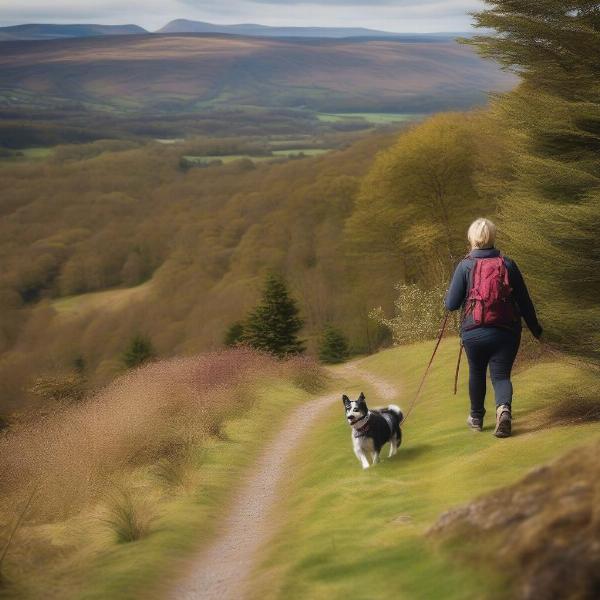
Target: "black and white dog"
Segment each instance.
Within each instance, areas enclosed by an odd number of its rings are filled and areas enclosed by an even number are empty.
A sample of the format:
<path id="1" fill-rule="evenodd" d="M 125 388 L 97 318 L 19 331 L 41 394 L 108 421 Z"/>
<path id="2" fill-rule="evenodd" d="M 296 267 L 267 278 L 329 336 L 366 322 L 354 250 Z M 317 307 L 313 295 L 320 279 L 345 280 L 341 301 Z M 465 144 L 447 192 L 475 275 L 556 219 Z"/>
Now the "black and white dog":
<path id="1" fill-rule="evenodd" d="M 378 463 L 381 449 L 386 442 L 390 442 L 389 458 L 394 456 L 401 443 L 402 435 L 400 427 L 404 417 L 400 408 L 395 405 L 390 405 L 386 408 L 369 410 L 367 406 L 364 394 L 362 392 L 356 401 L 351 401 L 346 394 L 342 397 L 345 409 L 346 418 L 352 429 L 352 437 L 353 449 L 363 468 L 366 469 L 370 466 L 368 456 L 372 456 L 372 464 Z"/>

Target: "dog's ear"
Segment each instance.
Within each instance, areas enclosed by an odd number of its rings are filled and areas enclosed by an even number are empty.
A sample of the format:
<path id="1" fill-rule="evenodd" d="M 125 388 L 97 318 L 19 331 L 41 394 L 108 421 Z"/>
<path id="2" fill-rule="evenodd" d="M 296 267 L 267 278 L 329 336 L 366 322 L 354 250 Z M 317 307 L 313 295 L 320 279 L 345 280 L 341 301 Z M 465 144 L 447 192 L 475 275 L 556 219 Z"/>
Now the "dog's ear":
<path id="1" fill-rule="evenodd" d="M 342 397 L 343 403 L 346 408 L 350 407 L 351 403 L 351 402 L 348 396 L 344 394 Z"/>
<path id="2" fill-rule="evenodd" d="M 364 394 L 365 393 L 361 392 L 359 397 L 358 400 L 359 403 L 365 403 L 366 399 Z"/>

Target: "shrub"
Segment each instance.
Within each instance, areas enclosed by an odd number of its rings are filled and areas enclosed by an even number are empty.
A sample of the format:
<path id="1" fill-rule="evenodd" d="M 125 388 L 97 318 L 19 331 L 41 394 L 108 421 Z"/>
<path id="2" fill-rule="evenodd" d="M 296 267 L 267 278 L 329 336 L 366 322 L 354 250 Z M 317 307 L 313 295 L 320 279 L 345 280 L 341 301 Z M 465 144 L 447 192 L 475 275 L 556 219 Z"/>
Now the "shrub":
<path id="1" fill-rule="evenodd" d="M 227 347 L 232 347 L 236 346 L 242 342 L 244 333 L 244 327 L 243 323 L 238 321 L 232 324 L 227 330 L 225 335 L 224 342 Z"/>
<path id="2" fill-rule="evenodd" d="M 129 347 L 126 349 L 121 358 L 123 364 L 129 369 L 137 367 L 156 357 L 156 354 L 151 341 L 149 338 L 141 335 L 136 335 L 131 341 Z"/>
<path id="3" fill-rule="evenodd" d="M 445 285 L 426 290 L 415 284 L 398 284 L 394 287 L 400 292 L 394 303 L 395 309 L 395 316 L 391 318 L 386 317 L 381 308 L 375 310 L 371 313 L 371 317 L 381 324 L 389 328 L 392 333 L 394 344 L 398 345 L 435 338 L 439 332 L 439 328 L 445 312 L 443 301 L 445 292 Z"/>
<path id="4" fill-rule="evenodd" d="M 348 343 L 346 338 L 340 330 L 330 325 L 325 328 L 320 341 L 319 352 L 319 358 L 322 362 L 332 364 L 343 362 L 348 356 Z"/>
<path id="5" fill-rule="evenodd" d="M 45 402 L 76 402 L 81 400 L 85 396 L 86 390 L 86 381 L 84 377 L 78 373 L 74 373 L 61 376 L 43 376 L 36 379 L 30 391 Z"/>

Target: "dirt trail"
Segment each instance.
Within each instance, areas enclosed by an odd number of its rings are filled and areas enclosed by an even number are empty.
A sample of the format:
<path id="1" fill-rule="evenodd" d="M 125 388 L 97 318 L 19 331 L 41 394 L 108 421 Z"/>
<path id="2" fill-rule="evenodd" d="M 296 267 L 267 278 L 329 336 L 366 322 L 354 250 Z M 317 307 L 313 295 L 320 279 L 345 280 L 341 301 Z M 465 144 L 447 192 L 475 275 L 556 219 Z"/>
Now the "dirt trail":
<path id="1" fill-rule="evenodd" d="M 231 507 L 229 514 L 221 524 L 213 543 L 191 562 L 188 576 L 173 590 L 169 597 L 173 600 L 239 600 L 245 597 L 245 586 L 255 565 L 259 549 L 267 542 L 273 532 L 270 523 L 271 512 L 278 497 L 278 487 L 287 475 L 287 465 L 303 438 L 326 410 L 340 400 L 341 392 L 317 398 L 309 404 L 299 407 L 291 413 L 275 437 L 266 447 L 257 463 L 243 482 Z M 392 400 L 397 393 L 393 386 L 350 363 L 344 369 L 344 373 L 351 374 L 371 383 L 384 401 Z"/>
<path id="2" fill-rule="evenodd" d="M 370 403 L 367 397 L 367 403 L 376 406 L 379 401 L 391 402 L 398 398 L 398 388 L 394 385 L 387 381 L 360 367 L 361 362 L 359 360 L 358 362 L 345 365 L 344 370 L 347 372 L 355 374 L 360 379 L 367 382 L 375 388 L 379 397 L 378 397 L 376 402 Z"/>

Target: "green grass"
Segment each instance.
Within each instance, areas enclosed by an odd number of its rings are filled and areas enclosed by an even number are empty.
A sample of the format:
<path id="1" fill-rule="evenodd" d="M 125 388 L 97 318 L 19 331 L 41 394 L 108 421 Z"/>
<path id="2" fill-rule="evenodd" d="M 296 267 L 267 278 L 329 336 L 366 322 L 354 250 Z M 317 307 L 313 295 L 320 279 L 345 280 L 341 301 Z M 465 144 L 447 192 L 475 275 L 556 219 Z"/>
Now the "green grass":
<path id="1" fill-rule="evenodd" d="M 329 153 L 331 150 L 329 149 L 315 148 L 294 148 L 296 149 L 279 150 L 275 150 L 272 152 L 274 156 L 284 156 L 297 155 L 302 154 L 306 156 L 317 156 Z"/>
<path id="2" fill-rule="evenodd" d="M 503 583 L 490 564 L 475 564 L 470 567 L 459 559 L 469 540 L 451 553 L 423 535 L 442 512 L 493 489 L 514 482 L 531 468 L 599 435 L 600 423 L 549 428 L 530 426 L 550 403 L 591 375 L 561 363 L 540 363 L 515 374 L 514 437 L 500 441 L 492 436 L 493 405 L 483 433 L 468 431 L 465 422 L 468 411 L 466 386 L 467 368 L 463 371 L 458 397 L 451 394 L 457 349 L 456 339 L 444 341 L 425 388 L 424 396 L 403 428 L 404 442 L 397 456 L 363 472 L 351 450 L 350 434 L 343 418 L 341 401 L 311 434 L 294 461 L 293 475 L 284 491 L 278 517 L 280 525 L 274 541 L 265 552 L 264 559 L 254 578 L 252 598 L 318 599 L 322 598 L 360 600 L 393 596 L 412 599 L 449 598 L 459 600 L 482 597 L 482 590 L 503 590 Z M 432 349 L 431 342 L 387 351 L 364 360 L 360 367 L 398 384 L 398 404 L 407 407 Z M 339 382 L 340 390 L 356 396 L 363 388 L 372 406 L 382 403 L 374 389 L 353 377 Z"/>
<path id="3" fill-rule="evenodd" d="M 274 156 L 256 156 L 236 154 L 237 155 L 215 155 L 193 156 L 187 155 L 183 157 L 186 161 L 193 163 L 209 163 L 215 161 L 222 161 L 224 164 L 233 162 L 239 160 L 247 159 L 256 162 L 261 162 L 273 160 Z"/>
<path id="4" fill-rule="evenodd" d="M 381 125 L 393 123 L 399 123 L 415 121 L 423 118 L 423 115 L 419 114 L 395 113 L 318 113 L 317 116 L 320 121 L 328 123 L 333 123 L 360 120 L 364 120 L 372 124 Z"/>
<path id="5" fill-rule="evenodd" d="M 0 156 L 0 162 L 4 161 L 8 161 L 12 162 L 17 161 L 36 161 L 45 159 L 52 155 L 54 149 L 50 147 L 33 147 L 10 151 L 4 156 Z"/>
<path id="6" fill-rule="evenodd" d="M 290 156 L 296 156 L 302 153 L 306 156 L 318 156 L 330 152 L 330 149 L 300 148 L 285 150 L 273 150 L 272 155 L 264 156 L 258 156 L 238 154 L 226 155 L 208 155 L 198 156 L 186 155 L 182 158 L 191 163 L 207 164 L 215 161 L 220 161 L 225 164 L 240 160 L 246 159 L 255 162 L 266 162 Z"/>
<path id="7" fill-rule="evenodd" d="M 115 544 L 114 533 L 95 510 L 70 521 L 44 527 L 44 535 L 53 539 L 53 571 L 39 570 L 34 577 L 25 577 L 24 597 L 76 598 L 90 600 L 103 600 L 107 598 L 129 599 L 163 597 L 173 588 L 187 559 L 210 541 L 219 518 L 223 516 L 244 472 L 256 459 L 262 448 L 256 441 L 267 442 L 290 408 L 310 399 L 307 393 L 283 380 L 272 380 L 257 384 L 256 400 L 251 413 L 231 420 L 226 425 L 222 439 L 213 439 L 197 450 L 194 459 L 197 473 L 192 492 L 174 494 L 170 488 L 159 488 L 155 479 L 147 471 L 140 471 L 137 480 L 137 494 L 151 505 L 151 513 L 141 517 L 153 517 L 149 533 L 139 540 L 127 543 Z M 64 552 L 65 558 L 55 560 Z M 70 549 L 79 546 L 74 554 Z"/>
<path id="8" fill-rule="evenodd" d="M 129 288 L 122 288 L 82 294 L 65 297 L 56 300 L 52 302 L 52 307 L 60 314 L 66 316 L 75 315 L 102 310 L 116 310 L 124 307 L 131 302 L 144 297 L 151 290 L 151 282 L 149 281 L 143 284 Z"/>

